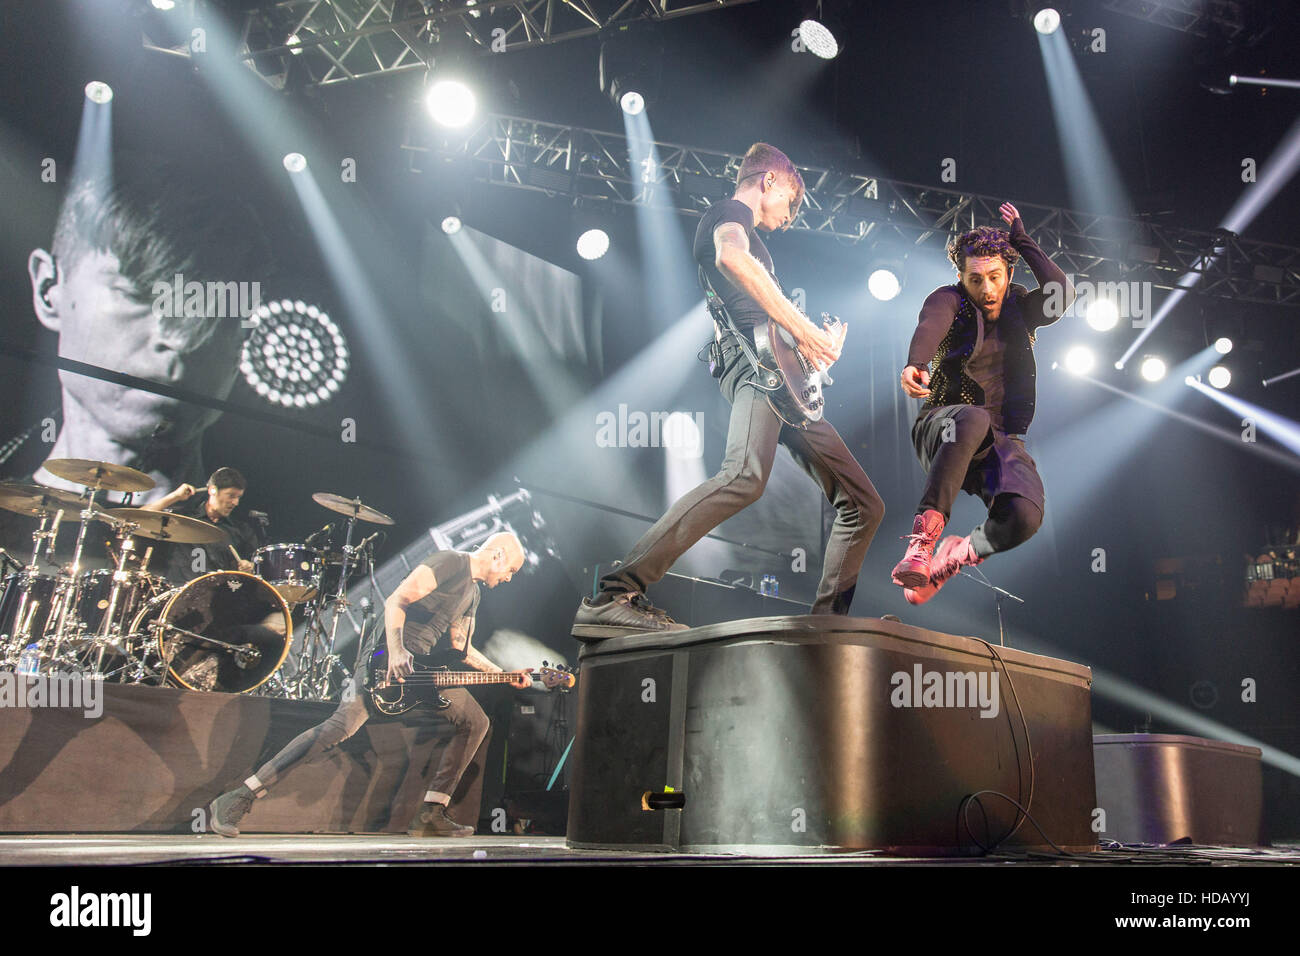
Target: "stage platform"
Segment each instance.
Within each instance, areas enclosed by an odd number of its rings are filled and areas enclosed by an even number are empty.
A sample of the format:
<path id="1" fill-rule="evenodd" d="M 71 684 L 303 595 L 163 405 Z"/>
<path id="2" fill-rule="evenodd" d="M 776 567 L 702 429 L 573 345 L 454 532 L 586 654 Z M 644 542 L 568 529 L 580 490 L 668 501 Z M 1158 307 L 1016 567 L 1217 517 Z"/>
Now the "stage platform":
<path id="1" fill-rule="evenodd" d="M 1091 672 L 1082 665 L 879 619 L 804 615 L 738 620 L 676 632 L 620 637 L 586 645 L 580 659 L 578 730 L 574 748 L 567 838 L 573 848 L 713 852 L 791 853 L 870 849 L 920 856 L 975 853 L 987 847 L 1085 852 L 1097 846 L 1090 696 Z"/>
<path id="2" fill-rule="evenodd" d="M 871 850 L 831 854 L 783 853 L 674 853 L 584 850 L 567 847 L 563 837 L 535 836 L 479 836 L 457 839 L 422 839 L 388 835 L 259 835 L 228 839 L 213 835 L 36 834 L 0 837 L 0 861 L 9 866 L 63 866 L 299 864 L 344 865 L 442 864 L 492 866 L 639 866 L 723 865 L 936 866 L 950 867 L 1009 866 L 1053 866 L 1120 867 L 1155 863 L 1223 866 L 1268 865 L 1300 866 L 1300 846 L 1243 849 L 1223 847 L 1105 847 L 1093 853 L 1072 855 L 1000 853 L 982 857 L 906 857 Z"/>

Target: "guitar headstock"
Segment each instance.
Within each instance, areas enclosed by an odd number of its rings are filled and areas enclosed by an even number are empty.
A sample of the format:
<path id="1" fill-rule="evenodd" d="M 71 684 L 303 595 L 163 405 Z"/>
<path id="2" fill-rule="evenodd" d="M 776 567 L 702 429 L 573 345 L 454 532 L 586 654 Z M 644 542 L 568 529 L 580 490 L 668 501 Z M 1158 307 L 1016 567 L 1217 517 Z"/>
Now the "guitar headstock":
<path id="1" fill-rule="evenodd" d="M 576 682 L 576 675 L 562 665 L 556 665 L 555 667 L 543 666 L 538 673 L 534 675 L 534 680 L 540 681 L 548 690 L 556 689 L 567 690 L 572 688 Z"/>

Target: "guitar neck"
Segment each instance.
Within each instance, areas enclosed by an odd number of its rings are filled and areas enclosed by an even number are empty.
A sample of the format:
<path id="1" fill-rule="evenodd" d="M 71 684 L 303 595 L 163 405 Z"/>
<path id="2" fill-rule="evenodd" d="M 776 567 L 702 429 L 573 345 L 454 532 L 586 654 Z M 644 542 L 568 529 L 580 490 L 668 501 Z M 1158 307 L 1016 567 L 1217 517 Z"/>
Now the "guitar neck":
<path id="1" fill-rule="evenodd" d="M 509 673 L 492 673 L 477 671 L 458 672 L 446 671 L 439 671 L 422 673 L 417 671 L 414 676 L 418 676 L 421 683 L 429 683 L 435 686 L 463 686 L 499 683 L 509 683 L 513 676 Z"/>

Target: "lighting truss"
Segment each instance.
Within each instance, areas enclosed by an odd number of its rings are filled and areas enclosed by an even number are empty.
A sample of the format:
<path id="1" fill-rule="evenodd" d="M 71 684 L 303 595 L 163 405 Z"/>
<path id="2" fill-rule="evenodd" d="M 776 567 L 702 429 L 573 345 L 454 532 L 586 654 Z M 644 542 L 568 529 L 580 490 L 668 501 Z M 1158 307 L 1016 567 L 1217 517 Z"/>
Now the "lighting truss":
<path id="1" fill-rule="evenodd" d="M 1150 23 L 1203 37 L 1213 34 L 1229 40 L 1237 40 L 1247 29 L 1249 8 L 1256 6 L 1249 0 L 1103 0 L 1102 6 L 1106 9 Z"/>
<path id="2" fill-rule="evenodd" d="M 594 35 L 614 25 L 645 21 L 663 21 L 755 2 L 749 0 L 468 0 L 282 0 L 260 4 L 244 13 L 240 58 L 271 84 L 279 87 L 296 59 L 306 70 L 305 86 L 326 86 L 394 72 L 428 69 L 438 44 L 446 34 L 455 34 L 457 45 L 486 53 L 502 53 Z"/>
<path id="3" fill-rule="evenodd" d="M 684 214 L 701 214 L 713 201 L 730 196 L 742 155 L 666 142 L 655 143 L 661 163 L 654 168 L 631 168 L 629 144 L 624 135 L 489 113 L 455 136 L 442 133 L 423 122 L 410 124 L 404 145 L 412 172 L 435 171 L 511 188 L 530 189 L 598 204 L 659 205 Z M 1155 288 L 1173 289 L 1188 272 L 1201 275 L 1195 293 L 1240 301 L 1300 306 L 1300 247 L 1248 240 L 1221 231 L 1200 231 L 1133 219 L 1105 216 L 1017 201 L 1026 228 L 1066 273 L 1105 281 L 1150 282 Z M 817 167 L 799 166 L 808 190 L 794 229 L 821 233 L 849 243 L 891 238 L 916 245 L 943 245 L 951 234 L 1000 220 L 998 208 L 1005 199 Z"/>

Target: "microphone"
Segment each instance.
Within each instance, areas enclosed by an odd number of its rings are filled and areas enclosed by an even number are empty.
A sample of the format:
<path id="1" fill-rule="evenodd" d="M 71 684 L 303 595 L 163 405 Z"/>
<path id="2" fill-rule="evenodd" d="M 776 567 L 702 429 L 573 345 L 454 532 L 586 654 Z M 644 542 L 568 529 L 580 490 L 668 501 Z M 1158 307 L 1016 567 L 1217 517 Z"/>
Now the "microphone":
<path id="1" fill-rule="evenodd" d="M 327 536 L 333 531 L 336 526 L 336 522 L 331 522 L 311 534 L 305 539 L 304 544 L 309 546 L 315 541 Z"/>
<path id="2" fill-rule="evenodd" d="M 370 546 L 374 540 L 385 533 L 382 531 L 376 531 L 361 541 L 361 543 L 357 546 L 357 550 L 362 550 Z"/>
<path id="3" fill-rule="evenodd" d="M 255 510 L 249 510 L 247 514 L 250 519 L 257 521 L 265 525 L 269 523 L 269 517 L 266 512 Z"/>
<path id="4" fill-rule="evenodd" d="M 11 565 L 16 570 L 21 570 L 23 566 L 10 556 L 6 549 L 0 548 L 0 564 L 7 565 Z"/>

